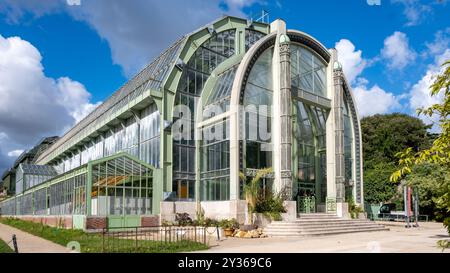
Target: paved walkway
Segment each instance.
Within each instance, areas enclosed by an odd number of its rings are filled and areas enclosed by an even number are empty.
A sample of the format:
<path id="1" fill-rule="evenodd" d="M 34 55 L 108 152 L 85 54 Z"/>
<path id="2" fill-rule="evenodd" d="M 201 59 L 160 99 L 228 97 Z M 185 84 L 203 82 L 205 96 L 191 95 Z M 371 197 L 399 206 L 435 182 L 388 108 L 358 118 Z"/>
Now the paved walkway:
<path id="1" fill-rule="evenodd" d="M 0 238 L 7 243 L 11 241 L 13 234 L 16 234 L 17 242 L 19 253 L 70 253 L 70 250 L 62 246 L 49 241 L 22 231 L 13 227 L 6 225 L 0 223 Z M 12 242 L 8 245 L 12 246 Z"/>
<path id="2" fill-rule="evenodd" d="M 271 238 L 250 239 L 228 238 L 220 242 L 206 251 L 200 252 L 250 253 L 279 252 L 287 252 L 302 253 L 309 252 L 318 253 L 322 252 L 329 253 L 343 253 L 347 252 L 356 253 L 384 252 L 391 253 L 420 253 L 435 252 L 440 253 L 442 250 L 436 247 L 436 241 L 443 239 L 450 239 L 446 231 L 441 223 L 429 223 L 420 223 L 420 228 L 412 228 L 406 229 L 403 223 L 387 223 L 391 231 L 367 232 L 327 236 L 311 237 Z M 449 249 L 443 253 L 450 253 Z"/>

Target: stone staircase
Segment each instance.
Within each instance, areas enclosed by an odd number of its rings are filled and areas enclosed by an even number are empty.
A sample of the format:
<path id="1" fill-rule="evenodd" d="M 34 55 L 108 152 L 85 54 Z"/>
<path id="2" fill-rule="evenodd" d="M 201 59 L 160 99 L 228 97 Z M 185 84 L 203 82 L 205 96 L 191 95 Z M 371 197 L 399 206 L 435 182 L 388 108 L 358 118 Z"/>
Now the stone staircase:
<path id="1" fill-rule="evenodd" d="M 296 221 L 274 221 L 264 228 L 264 232 L 269 236 L 274 237 L 303 236 L 311 236 L 330 235 L 346 233 L 362 232 L 383 231 L 390 230 L 384 226 L 372 221 L 363 219 L 343 219 L 333 214 L 317 213 L 313 213 L 311 214 L 300 214 Z"/>

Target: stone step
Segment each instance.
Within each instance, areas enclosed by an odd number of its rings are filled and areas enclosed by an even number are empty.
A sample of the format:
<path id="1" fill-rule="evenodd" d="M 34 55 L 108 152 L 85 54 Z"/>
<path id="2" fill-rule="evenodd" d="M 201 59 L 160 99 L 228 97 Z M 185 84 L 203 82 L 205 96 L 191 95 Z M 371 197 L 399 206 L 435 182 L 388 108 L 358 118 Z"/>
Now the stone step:
<path id="1" fill-rule="evenodd" d="M 273 234 L 286 233 L 294 233 L 302 235 L 303 234 L 314 234 L 334 232 L 336 231 L 343 232 L 350 232 L 353 230 L 363 230 L 382 229 L 386 229 L 383 227 L 371 227 L 368 226 L 364 227 L 356 227 L 336 228 L 319 229 L 301 230 L 286 230 L 274 229 L 266 230 L 263 232 L 269 235 Z"/>
<path id="2" fill-rule="evenodd" d="M 304 220 L 315 219 L 319 220 L 326 219 L 343 219 L 337 216 L 323 216 L 321 217 L 299 217 L 296 219 L 300 220 Z"/>
<path id="3" fill-rule="evenodd" d="M 297 215 L 302 216 L 335 216 L 338 214 L 334 213 L 323 213 L 318 212 L 314 213 L 297 213 Z"/>
<path id="4" fill-rule="evenodd" d="M 349 224 L 329 225 L 321 225 L 301 226 L 291 226 L 287 227 L 283 226 L 270 226 L 272 225 L 267 226 L 264 230 L 307 230 L 316 229 L 337 228 L 341 228 L 362 227 L 374 227 L 379 226 L 379 225 L 368 223 L 360 223 L 358 224 Z"/>
<path id="5" fill-rule="evenodd" d="M 369 228 L 365 228 L 357 229 L 358 228 L 351 229 L 347 229 L 325 230 L 317 231 L 303 232 L 281 231 L 270 232 L 266 232 L 267 235 L 271 237 L 280 237 L 301 236 L 317 236 L 332 235 L 349 233 L 364 232 L 389 231 L 388 230 L 390 229 L 383 227 L 373 227 Z"/>
<path id="6" fill-rule="evenodd" d="M 285 222 L 274 222 L 270 223 L 270 225 L 283 226 L 289 226 L 308 225 L 318 225 L 337 224 L 347 224 L 352 223 L 356 224 L 361 223 L 366 223 L 369 221 L 365 220 L 330 220 L 326 221 L 323 220 L 319 221 L 305 221 Z"/>

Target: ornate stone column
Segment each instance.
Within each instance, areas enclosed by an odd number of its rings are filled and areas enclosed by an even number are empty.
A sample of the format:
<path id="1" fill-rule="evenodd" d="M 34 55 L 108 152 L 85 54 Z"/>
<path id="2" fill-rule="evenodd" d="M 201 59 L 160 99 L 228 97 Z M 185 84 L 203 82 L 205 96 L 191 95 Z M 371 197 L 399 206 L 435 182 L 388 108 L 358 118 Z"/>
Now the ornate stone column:
<path id="1" fill-rule="evenodd" d="M 344 105 L 343 98 L 343 75 L 342 68 L 339 62 L 335 62 L 334 65 L 333 79 L 334 81 L 334 102 L 333 107 L 335 127 L 335 168 L 336 196 L 336 202 L 339 203 L 345 202 L 345 187 L 344 183 L 345 177 L 345 170 L 344 147 L 344 130 L 343 109 Z"/>
<path id="2" fill-rule="evenodd" d="M 290 60 L 290 38 L 285 34 L 281 34 L 279 40 L 280 68 L 280 91 L 279 95 L 280 101 L 280 113 L 279 111 L 281 125 L 280 138 L 280 176 L 282 189 L 286 190 L 286 194 L 290 197 L 292 196 L 292 176 L 291 165 L 292 135 L 291 112 L 291 83 Z"/>

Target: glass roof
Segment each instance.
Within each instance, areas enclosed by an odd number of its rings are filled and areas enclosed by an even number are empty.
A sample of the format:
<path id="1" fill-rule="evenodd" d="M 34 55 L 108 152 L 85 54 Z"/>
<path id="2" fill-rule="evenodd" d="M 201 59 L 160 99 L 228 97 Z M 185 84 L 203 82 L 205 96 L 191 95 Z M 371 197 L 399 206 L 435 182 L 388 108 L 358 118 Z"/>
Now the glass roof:
<path id="1" fill-rule="evenodd" d="M 135 175 L 137 176 L 146 174 L 151 175 L 152 169 L 141 163 L 135 160 L 130 157 L 124 156 L 119 156 L 108 160 L 102 161 L 98 163 L 94 163 L 92 168 L 94 172 L 101 174 L 116 175 L 118 176 L 123 175 L 129 176 L 130 175 Z"/>
<path id="2" fill-rule="evenodd" d="M 224 72 L 218 75 L 218 79 L 209 96 L 206 104 L 207 106 L 214 105 L 219 105 L 223 111 L 226 111 L 226 107 L 229 103 L 231 95 L 232 87 L 237 69 L 239 65 L 238 63 L 232 67 Z"/>
<path id="3" fill-rule="evenodd" d="M 159 89 L 164 79 L 169 72 L 176 59 L 186 37 L 183 37 L 177 41 L 150 64 L 113 94 L 103 103 L 87 116 L 72 128 L 42 155 L 40 159 L 49 154 L 77 134 L 83 131 L 93 122 L 101 122 L 105 119 L 109 118 L 112 114 L 124 106 L 131 100 L 142 94 L 146 89 Z"/>
<path id="4" fill-rule="evenodd" d="M 47 176 L 55 176 L 58 174 L 55 169 L 51 166 L 47 165 L 39 165 L 27 164 L 24 163 L 20 164 L 20 168 L 21 168 L 24 174 L 40 175 Z"/>

